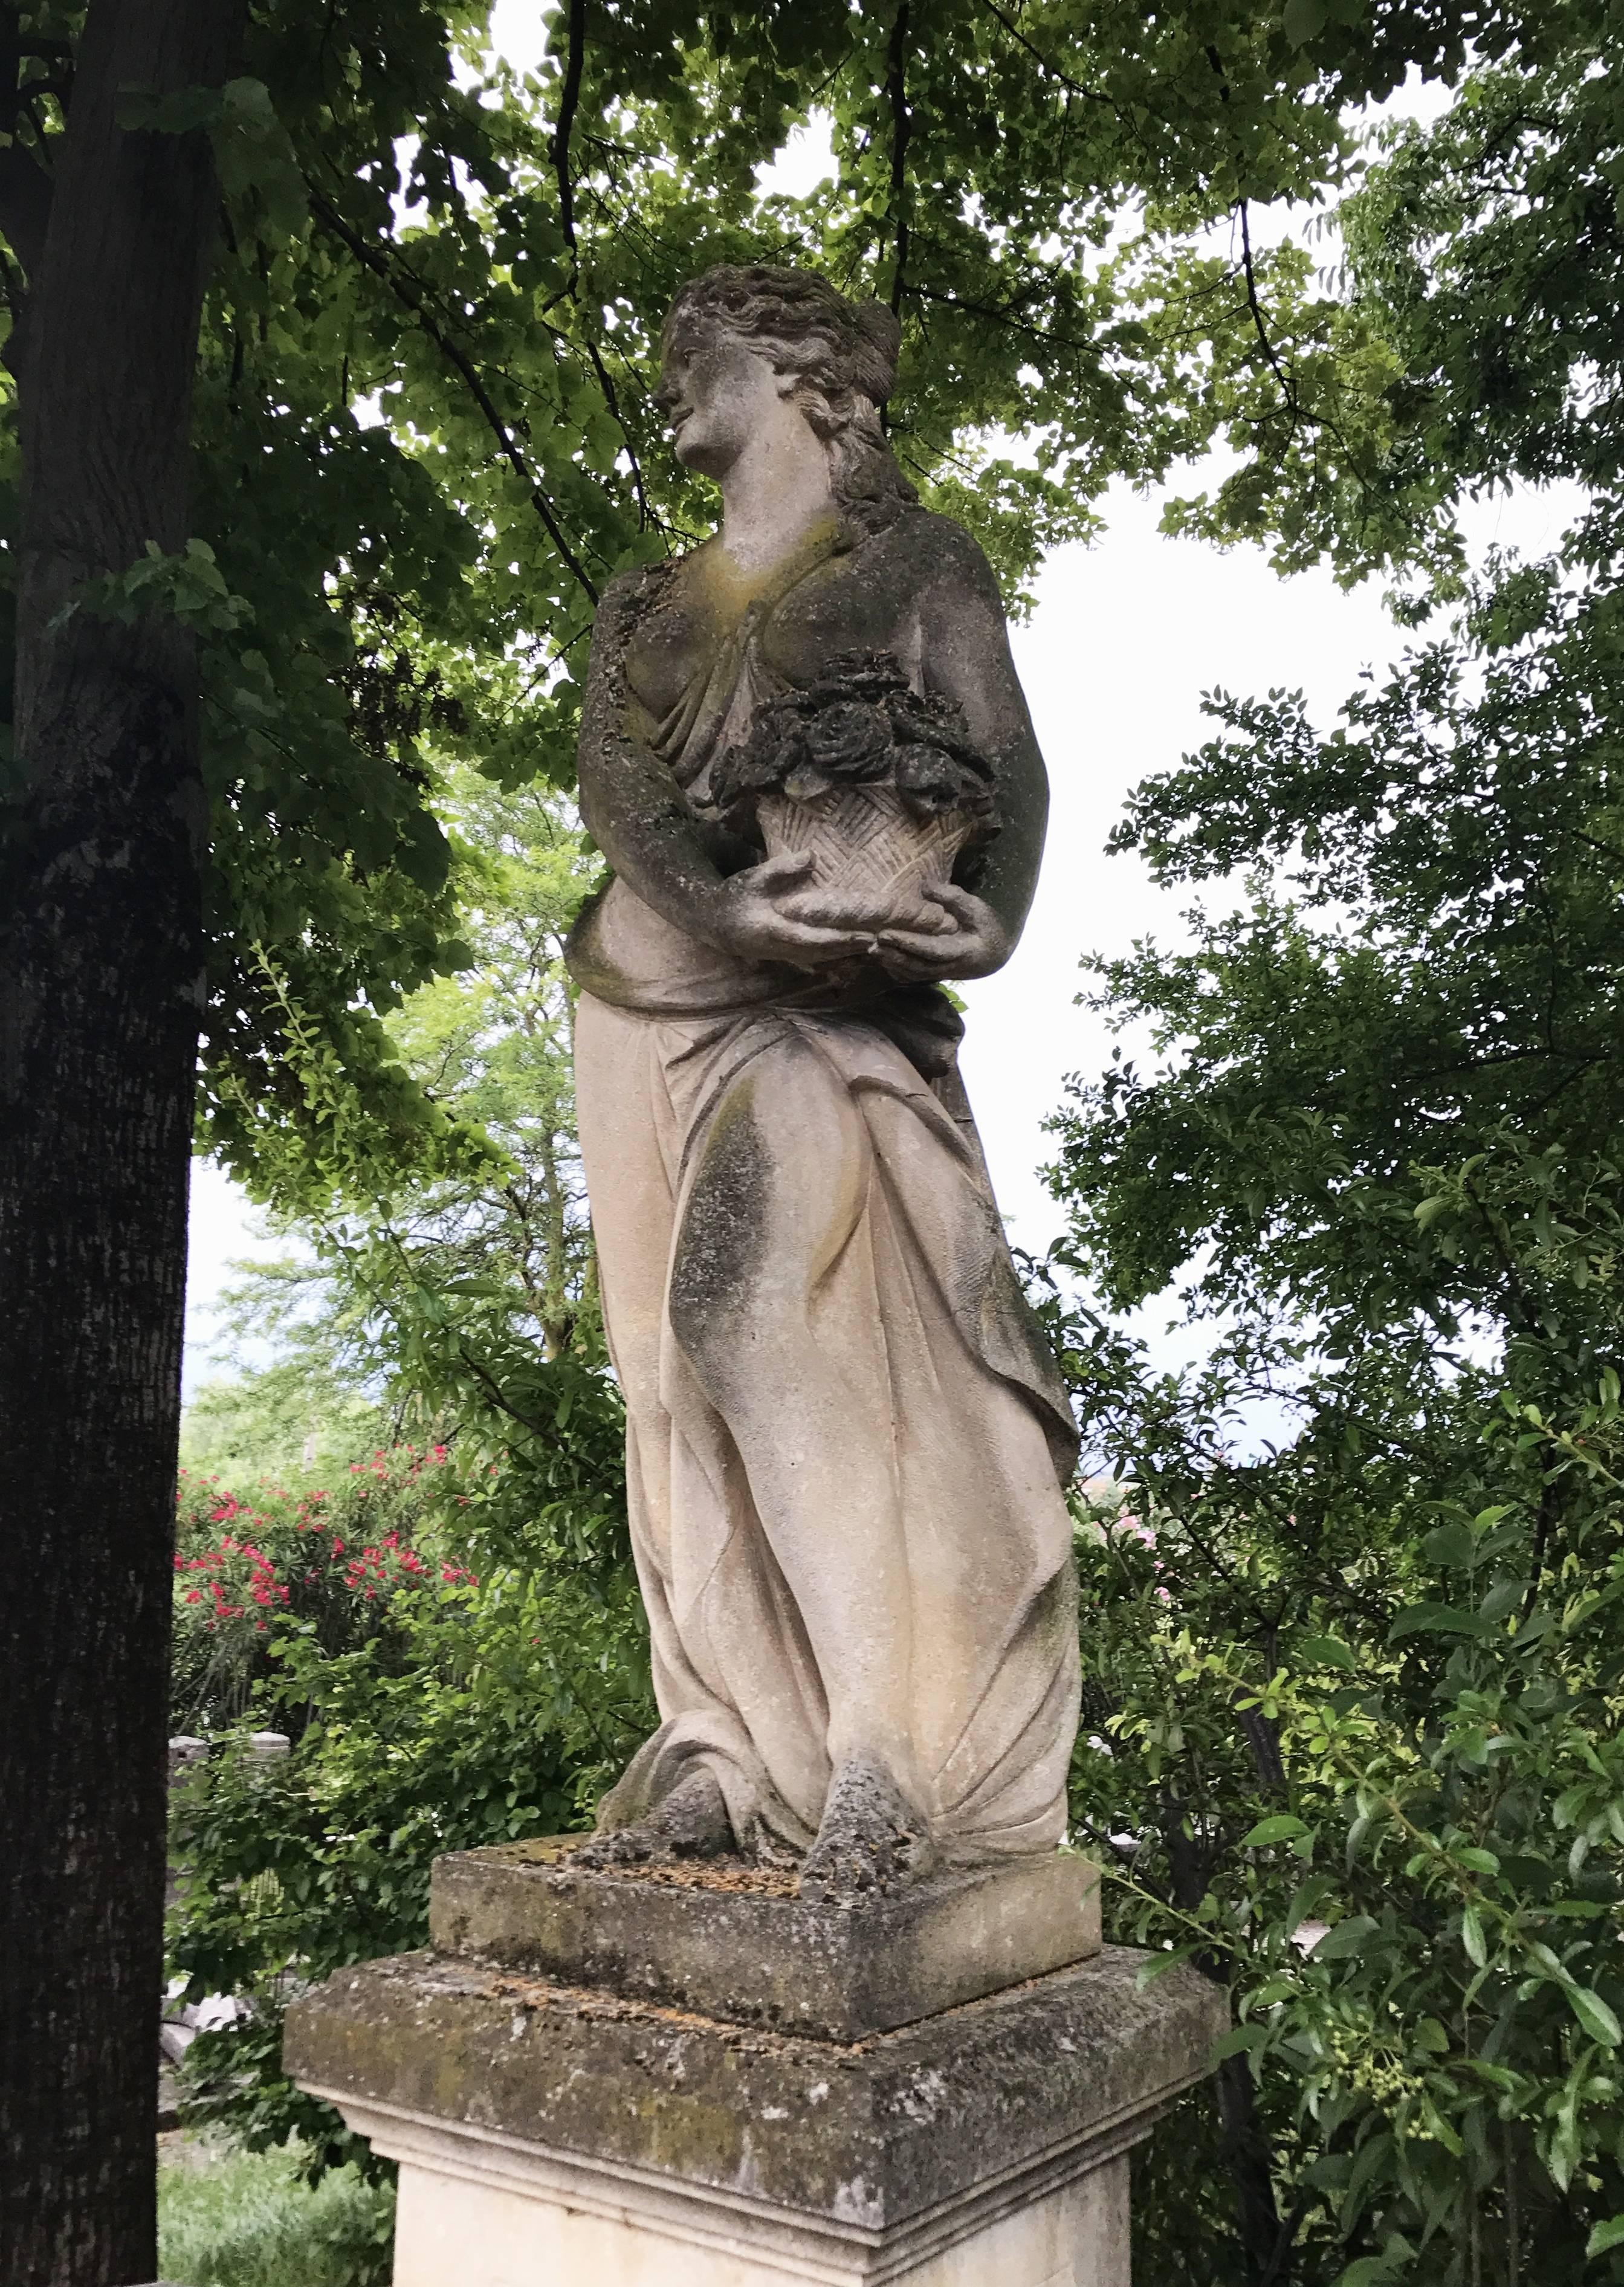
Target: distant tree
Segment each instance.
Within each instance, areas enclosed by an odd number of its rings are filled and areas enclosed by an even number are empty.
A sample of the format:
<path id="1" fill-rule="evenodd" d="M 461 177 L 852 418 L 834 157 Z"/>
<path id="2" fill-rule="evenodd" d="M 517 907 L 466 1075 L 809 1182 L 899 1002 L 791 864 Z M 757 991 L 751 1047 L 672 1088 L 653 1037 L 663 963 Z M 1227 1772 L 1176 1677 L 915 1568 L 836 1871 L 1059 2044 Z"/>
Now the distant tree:
<path id="1" fill-rule="evenodd" d="M 320 1187 L 302 1136 L 266 1136 L 257 1174 L 303 1251 L 276 1262 L 242 1267 L 224 1309 L 246 1368 L 202 1390 L 186 1415 L 187 1458 L 243 1480 L 243 1463 L 289 1478 L 356 1457 L 370 1423 L 381 1442 L 447 1443 L 471 1474 L 498 1460 L 500 1486 L 477 1494 L 479 1532 L 520 1564 L 563 1561 L 608 1570 L 626 1565 L 619 1399 L 605 1357 L 574 1123 L 573 1010 L 561 954 L 569 921 L 598 867 L 561 797 L 544 786 L 503 791 L 465 766 L 448 768 L 440 798 L 453 835 L 465 966 L 419 989 L 384 1022 L 383 1034 L 406 1082 L 422 1088 L 437 1125 L 436 1166 L 402 1169 L 371 1142 L 350 1091 L 308 1042 L 289 1044 L 289 1058 L 313 1110 L 343 1141 L 344 1185 Z"/>
<path id="2" fill-rule="evenodd" d="M 1424 495 L 1435 526 L 1392 557 L 1414 646 L 1319 729 L 1298 695 L 1209 696 L 1213 740 L 1137 789 L 1114 836 L 1163 879 L 1207 888 L 1187 951 L 1145 945 L 1099 970 L 1100 1005 L 1151 1034 L 1153 1051 L 1077 1086 L 1058 1126 L 1055 1187 L 1072 1212 L 1064 1259 L 1112 1307 L 1180 1286 L 1221 1340 L 1199 1376 L 1158 1378 L 1100 1321 L 1070 1321 L 1073 1373 L 1128 1497 L 1087 1566 L 1096 1600 L 1097 1741 L 1079 1760 L 1078 1805 L 1105 1841 L 1131 1834 L 1119 1928 L 1190 1951 L 1232 1985 L 1238 2010 L 1201 2216 L 1155 2197 L 1157 2278 L 1485 2287 L 1624 2275 L 1624 1993 L 1615 1941 L 1624 1878 L 1620 1229 L 1624 640 L 1624 343 L 1616 29 L 1578 9 L 1470 74 L 1443 117 L 1395 130 L 1342 214 L 1349 320 L 1387 374 L 1388 447 L 1312 542 L 1355 568 L 1395 508 Z M 1569 529 L 1547 559 L 1465 569 L 1447 539 L 1456 505 L 1512 481 L 1573 486 Z M 1316 479 L 1304 466 L 1253 501 L 1257 525 L 1298 544 Z M 1282 376 L 1305 369 L 1287 330 L 1272 344 Z"/>

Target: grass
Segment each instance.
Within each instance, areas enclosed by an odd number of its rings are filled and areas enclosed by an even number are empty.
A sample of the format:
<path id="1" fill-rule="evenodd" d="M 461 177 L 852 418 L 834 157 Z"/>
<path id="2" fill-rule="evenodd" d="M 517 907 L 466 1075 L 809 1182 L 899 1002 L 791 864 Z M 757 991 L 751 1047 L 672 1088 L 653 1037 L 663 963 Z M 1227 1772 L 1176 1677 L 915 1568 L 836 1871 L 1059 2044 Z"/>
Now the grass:
<path id="1" fill-rule="evenodd" d="M 296 2143 L 269 2152 L 163 2157 L 159 2163 L 160 2276 L 178 2287 L 385 2287 L 391 2266 L 394 2198 L 392 2188 L 370 2185 L 351 2166 L 329 2172 L 313 2186 L 302 2172 L 303 2154 Z"/>

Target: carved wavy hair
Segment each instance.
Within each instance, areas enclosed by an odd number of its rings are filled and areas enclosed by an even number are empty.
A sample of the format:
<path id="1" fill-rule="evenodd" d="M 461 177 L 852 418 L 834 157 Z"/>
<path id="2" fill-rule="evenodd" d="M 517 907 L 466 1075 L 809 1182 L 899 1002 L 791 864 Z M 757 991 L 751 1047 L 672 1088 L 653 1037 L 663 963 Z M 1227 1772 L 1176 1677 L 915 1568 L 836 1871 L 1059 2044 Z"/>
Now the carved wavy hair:
<path id="1" fill-rule="evenodd" d="M 669 310 L 662 333 L 663 352 L 709 328 L 721 328 L 739 336 L 796 381 L 789 397 L 831 449 L 833 493 L 848 518 L 866 531 L 883 526 L 918 497 L 894 459 L 880 423 L 879 410 L 894 387 L 901 329 L 892 311 L 877 301 L 853 302 L 816 273 L 775 265 L 716 265 L 683 287 Z"/>

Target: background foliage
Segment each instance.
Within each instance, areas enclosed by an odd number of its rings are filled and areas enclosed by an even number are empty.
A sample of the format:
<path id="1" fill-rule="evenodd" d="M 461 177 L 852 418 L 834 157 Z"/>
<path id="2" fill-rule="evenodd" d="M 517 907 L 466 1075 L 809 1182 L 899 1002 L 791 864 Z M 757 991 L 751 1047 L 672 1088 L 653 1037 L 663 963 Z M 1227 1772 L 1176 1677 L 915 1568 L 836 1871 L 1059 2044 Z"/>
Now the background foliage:
<path id="1" fill-rule="evenodd" d="M 1469 2283 L 1617 2276 L 1621 2257 L 1619 1922 L 1624 1829 L 1620 1446 L 1618 787 L 1618 117 L 1604 90 L 1612 19 L 1563 16 L 1556 48 L 1518 44 L 1470 71 L 1435 126 L 1397 128 L 1341 211 L 1350 324 L 1382 344 L 1398 425 L 1372 482 L 1386 510 L 1420 487 L 1440 518 L 1477 491 L 1518 479 L 1568 484 L 1571 528 L 1549 560 L 1452 572 L 1446 551 L 1406 550 L 1396 608 L 1420 632 L 1397 670 L 1352 694 L 1327 736 L 1291 694 L 1209 696 L 1213 741 L 1138 789 L 1115 834 L 1165 881 L 1246 882 L 1243 902 L 1208 899 L 1179 954 L 1146 944 L 1097 975 L 1102 1005 L 1148 1030 L 1158 1062 L 1080 1082 L 1058 1123 L 1054 1188 L 1073 1211 L 1065 1262 L 1113 1306 L 1178 1285 L 1216 1341 L 1200 1374 L 1159 1380 L 1099 1318 L 1074 1311 L 1064 1328 L 1078 1382 L 1121 1488 L 1086 1563 L 1097 1603 L 1097 1730 L 1080 1753 L 1079 1800 L 1117 1860 L 1120 1929 L 1191 1954 L 1229 1982 L 1238 2008 L 1208 2147 L 1228 2227 L 1198 2203 L 1144 2216 L 1157 2276 Z M 1288 538 L 1299 526 L 1279 492 L 1265 514 Z M 1359 529 L 1327 540 L 1356 568 Z"/>

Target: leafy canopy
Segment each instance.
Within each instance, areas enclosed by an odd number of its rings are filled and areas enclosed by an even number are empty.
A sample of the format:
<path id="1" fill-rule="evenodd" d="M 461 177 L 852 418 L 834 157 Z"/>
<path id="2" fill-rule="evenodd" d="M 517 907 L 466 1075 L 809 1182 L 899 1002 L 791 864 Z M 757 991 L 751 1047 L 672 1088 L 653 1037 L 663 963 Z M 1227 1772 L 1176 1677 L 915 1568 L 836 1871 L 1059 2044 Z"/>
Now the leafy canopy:
<path id="1" fill-rule="evenodd" d="M 1483 53 L 1549 52 L 1556 18 L 1439 5 L 1244 9 L 1223 0 L 1155 14 L 1054 0 L 858 8 L 817 0 L 723 13 L 677 0 L 580 4 L 550 18 L 547 59 L 526 78 L 490 54 L 483 5 L 261 0 L 240 76 L 219 99 L 125 97 L 131 125 L 211 128 L 226 208 L 199 363 L 195 539 L 175 561 L 146 557 L 78 609 L 178 612 L 202 643 L 206 767 L 214 819 L 202 1140 L 267 1196 L 449 1167 L 460 1146 L 379 1025 L 403 997 L 464 957 L 440 787 L 459 763 L 506 787 L 569 784 L 583 647 L 596 597 L 617 567 L 687 543 L 709 521 L 707 494 L 665 452 L 651 397 L 658 320 L 680 280 L 718 258 L 805 260 L 899 311 L 907 343 L 892 434 L 927 496 L 976 526 L 1015 598 L 1046 547 L 1095 528 L 1094 502 L 1113 476 L 1155 481 L 1222 431 L 1240 443 L 1247 470 L 1205 514 L 1216 529 L 1247 530 L 1290 494 L 1302 550 L 1346 543 L 1363 562 L 1402 554 L 1437 488 L 1390 480 L 1390 371 L 1363 321 L 1312 293 L 1297 257 L 1214 254 L 1207 227 L 1260 203 L 1311 200 L 1349 175 L 1351 113 L 1422 71 L 1457 71 L 1470 37 Z M 70 87 L 76 10 L 24 7 L 20 69 L 30 92 L 17 164 L 51 166 Z M 813 114 L 830 123 L 838 171 L 804 200 L 760 195 L 758 169 Z M 1271 294 L 1302 336 L 1289 387 L 1261 313 Z M 1343 410 L 1311 421 L 1303 408 L 1321 384 Z"/>

